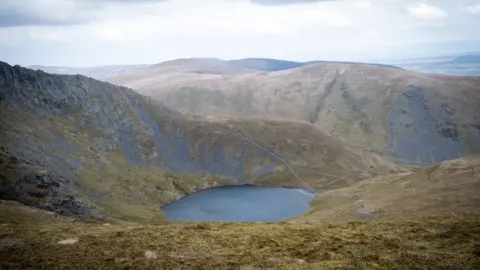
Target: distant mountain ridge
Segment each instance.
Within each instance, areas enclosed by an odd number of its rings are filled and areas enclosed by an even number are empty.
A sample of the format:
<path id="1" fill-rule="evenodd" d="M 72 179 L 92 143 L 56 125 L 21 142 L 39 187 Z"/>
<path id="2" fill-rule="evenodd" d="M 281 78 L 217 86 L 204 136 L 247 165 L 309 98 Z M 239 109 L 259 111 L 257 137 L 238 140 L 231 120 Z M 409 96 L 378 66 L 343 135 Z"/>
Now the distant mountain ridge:
<path id="1" fill-rule="evenodd" d="M 480 55 L 465 55 L 463 56 L 459 56 L 452 60 L 447 62 L 447 63 L 456 64 L 476 63 L 480 64 Z"/>
<path id="2" fill-rule="evenodd" d="M 136 74 L 157 72 L 172 73 L 180 73 L 215 74 L 236 74 L 262 72 L 272 72 L 297 68 L 312 64 L 323 63 L 335 63 L 328 61 L 315 61 L 301 62 L 263 58 L 248 58 L 228 61 L 215 58 L 186 58 L 182 59 L 177 59 L 149 65 L 126 65 L 98 66 L 81 68 L 77 67 L 64 67 L 33 65 L 27 67 L 29 68 L 42 70 L 49 73 L 74 75 L 78 74 L 98 79 L 105 79 L 111 77 L 126 76 L 130 75 L 135 76 Z M 390 68 L 401 69 L 391 65 L 369 63 L 363 63 L 365 64 Z M 353 62 L 335 62 L 338 63 L 355 63 Z"/>

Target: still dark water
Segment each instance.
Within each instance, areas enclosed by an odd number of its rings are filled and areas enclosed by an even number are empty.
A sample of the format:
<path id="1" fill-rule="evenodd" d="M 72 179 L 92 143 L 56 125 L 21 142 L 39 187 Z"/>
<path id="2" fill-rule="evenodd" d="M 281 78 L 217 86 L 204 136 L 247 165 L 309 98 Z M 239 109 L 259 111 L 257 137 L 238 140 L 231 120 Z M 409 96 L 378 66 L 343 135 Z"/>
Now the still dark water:
<path id="1" fill-rule="evenodd" d="M 240 222 L 276 222 L 295 217 L 305 212 L 309 209 L 309 201 L 313 198 L 314 194 L 308 190 L 245 185 L 212 188 L 201 191 L 185 197 L 160 208 L 165 212 L 167 220 L 184 221 L 217 221 Z"/>

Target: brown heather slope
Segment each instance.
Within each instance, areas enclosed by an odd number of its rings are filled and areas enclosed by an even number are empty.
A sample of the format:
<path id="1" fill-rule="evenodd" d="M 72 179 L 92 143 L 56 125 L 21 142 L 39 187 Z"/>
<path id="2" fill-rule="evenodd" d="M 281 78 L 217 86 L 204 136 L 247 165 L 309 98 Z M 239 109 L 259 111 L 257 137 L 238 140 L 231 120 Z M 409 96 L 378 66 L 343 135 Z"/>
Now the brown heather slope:
<path id="1" fill-rule="evenodd" d="M 319 195 L 312 203 L 310 212 L 291 221 L 272 224 L 240 223 L 169 223 L 153 225 L 134 223 L 115 222 L 111 224 L 87 223 L 74 223 L 70 220 L 58 220 L 51 222 L 53 215 L 13 203 L 5 202 L 0 203 L 0 268 L 13 269 L 41 268 L 84 269 L 266 269 L 478 269 L 480 265 L 480 202 L 478 196 L 480 189 L 480 158 L 476 156 L 447 162 L 409 174 L 389 176 L 366 180 L 347 188 L 333 190 Z M 365 208 L 359 208 L 358 200 L 364 200 Z M 363 211 L 364 215 L 356 215 L 355 211 Z M 9 215 L 13 210 L 17 215 Z"/>
<path id="2" fill-rule="evenodd" d="M 346 221 L 358 218 L 362 216 L 369 219 L 374 218 L 380 220 L 400 220 L 406 218 L 418 218 L 424 216 L 438 216 L 455 218 L 465 216 L 480 218 L 480 167 L 480 156 L 473 156 L 444 162 L 431 167 L 419 170 L 415 172 L 374 178 L 356 183 L 344 188 L 332 189 L 317 195 L 310 203 L 311 207 L 309 213 L 296 219 L 300 221 L 321 222 Z"/>
<path id="3" fill-rule="evenodd" d="M 150 96 L 182 112 L 204 115 L 246 117 L 303 121 L 313 123 L 325 132 L 333 133 L 360 147 L 373 151 L 398 162 L 416 165 L 431 165 L 439 161 L 451 159 L 475 153 L 480 150 L 480 78 L 422 74 L 395 69 L 361 64 L 322 63 L 298 68 L 268 73 L 267 72 L 229 75 L 223 74 L 203 74 L 165 69 L 157 72 L 152 70 L 148 73 L 139 72 L 128 77 L 118 77 L 106 79 L 112 83 L 125 85 L 145 95 Z"/>
<path id="4" fill-rule="evenodd" d="M 0 189 L 0 198 L 20 201 L 25 204 L 64 214 L 87 218 L 161 221 L 160 206 L 199 190 L 215 186 L 248 183 L 317 188 L 341 177 L 348 171 L 351 175 L 336 182 L 341 186 L 374 176 L 407 171 L 371 153 L 357 149 L 338 139 L 322 132 L 309 123 L 297 123 L 281 121 L 241 120 L 218 121 L 185 115 L 169 109 L 124 87 L 119 87 L 82 76 L 55 75 L 0 63 Z"/>
<path id="5" fill-rule="evenodd" d="M 424 218 L 394 222 L 352 222 L 341 224 L 315 225 L 311 224 L 249 224 L 227 223 L 193 224 L 184 223 L 159 225 L 111 225 L 58 223 L 2 224 L 0 235 L 0 268 L 5 269 L 248 269 L 413 269 L 477 269 L 480 265 L 480 223 L 478 219 L 463 217 L 454 219 Z"/>

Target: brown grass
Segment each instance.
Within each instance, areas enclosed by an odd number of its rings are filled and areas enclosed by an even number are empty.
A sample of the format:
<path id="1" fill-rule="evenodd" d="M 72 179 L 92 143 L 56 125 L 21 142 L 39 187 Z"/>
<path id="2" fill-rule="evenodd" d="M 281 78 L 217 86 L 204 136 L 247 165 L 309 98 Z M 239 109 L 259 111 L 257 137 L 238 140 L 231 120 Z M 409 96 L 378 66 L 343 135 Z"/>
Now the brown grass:
<path id="1" fill-rule="evenodd" d="M 315 221 L 327 220 L 332 221 L 352 220 L 358 218 L 355 204 L 360 200 L 364 201 L 365 209 L 374 212 L 377 219 L 396 219 L 415 216 L 446 216 L 467 215 L 480 216 L 480 199 L 478 195 L 480 191 L 480 158 L 474 156 L 445 162 L 438 165 L 411 173 L 384 176 L 355 183 L 348 187 L 329 190 L 317 195 L 311 202 L 311 209 L 309 213 L 297 219 Z"/>
<path id="2" fill-rule="evenodd" d="M 413 221 L 389 222 L 354 222 L 322 225 L 282 223 L 274 224 L 195 223 L 175 223 L 155 226 L 124 224 L 109 225 L 69 223 L 3 224 L 0 233 L 0 269 L 48 268 L 75 269 L 395 269 L 474 269 L 480 267 L 480 220 L 462 217 L 454 219 L 426 218 Z M 67 239 L 79 239 L 77 243 L 62 246 L 58 242 Z"/>
<path id="3" fill-rule="evenodd" d="M 436 166 L 411 173 L 381 177 L 356 183 L 349 187 L 327 191 L 317 196 L 311 203 L 311 212 L 286 222 L 272 224 L 264 223 L 180 223 L 164 222 L 160 224 L 144 223 L 118 220 L 113 224 L 82 223 L 69 219 L 60 219 L 54 214 L 9 202 L 0 203 L 0 269 L 166 269 L 480 269 L 480 213 L 478 197 L 480 178 L 480 160 L 477 156 L 442 163 Z M 359 200 L 365 200 L 365 209 L 378 213 L 364 221 L 353 221 L 362 217 L 357 215 L 355 203 Z"/>
<path id="4" fill-rule="evenodd" d="M 100 208 L 106 210 L 111 218 L 127 221 L 155 222 L 162 222 L 163 216 L 160 206 L 181 198 L 186 195 L 190 194 L 208 187 L 231 184 L 232 180 L 201 174 L 195 174 L 189 175 L 172 173 L 159 168 L 149 169 L 134 165 L 128 163 L 123 156 L 114 152 L 103 155 L 110 162 L 104 166 L 90 166 L 81 171 L 78 175 L 79 179 L 78 184 L 79 188 L 86 194 L 95 194 L 91 196 L 86 195 L 86 199 L 92 201 Z"/>

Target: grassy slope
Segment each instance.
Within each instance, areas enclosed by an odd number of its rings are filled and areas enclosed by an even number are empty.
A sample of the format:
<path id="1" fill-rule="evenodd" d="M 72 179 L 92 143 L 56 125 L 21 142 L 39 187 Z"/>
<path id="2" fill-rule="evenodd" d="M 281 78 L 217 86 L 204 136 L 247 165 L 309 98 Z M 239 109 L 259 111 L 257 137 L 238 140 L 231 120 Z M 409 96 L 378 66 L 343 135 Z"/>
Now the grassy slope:
<path id="1" fill-rule="evenodd" d="M 344 221 L 359 217 L 357 212 L 359 201 L 363 201 L 364 206 L 363 210 L 367 210 L 372 213 L 368 218 L 375 217 L 382 220 L 397 219 L 405 217 L 434 216 L 480 216 L 480 199 L 478 195 L 480 190 L 480 159 L 477 155 L 471 157 L 443 162 L 438 165 L 411 173 L 393 175 L 362 181 L 343 188 L 329 190 L 316 196 L 311 202 L 311 209 L 309 213 L 296 220 L 317 222 L 322 221 Z"/>
<path id="2" fill-rule="evenodd" d="M 302 122 L 282 121 L 255 119 L 225 118 L 208 118 L 213 122 L 221 125 L 226 129 L 237 134 L 251 139 L 270 150 L 288 162 L 301 178 L 302 182 L 297 180 L 289 170 L 265 175 L 256 180 L 257 184 L 305 187 L 319 190 L 327 183 L 341 178 L 336 187 L 349 185 L 360 180 L 371 178 L 374 176 L 385 175 L 393 173 L 408 172 L 408 170 L 384 160 L 376 155 L 354 147 L 347 142 L 340 140 L 320 131 L 314 126 L 308 123 Z"/>
<path id="3" fill-rule="evenodd" d="M 70 217 L 63 216 L 52 212 L 42 210 L 37 208 L 29 207 L 17 202 L 13 201 L 0 200 L 0 221 L 5 224 L 2 225 L 7 227 L 7 224 L 36 224 L 39 222 L 53 222 L 50 224 L 56 224 L 56 222 L 73 222 L 77 220 Z"/>
<path id="4" fill-rule="evenodd" d="M 93 268 L 114 269 L 123 268 L 146 269 L 361 269 L 476 269 L 480 266 L 480 212 L 478 195 L 480 179 L 480 157 L 471 157 L 442 163 L 436 166 L 414 172 L 371 179 L 343 189 L 336 188 L 319 195 L 311 204 L 311 212 L 290 221 L 273 224 L 239 223 L 170 223 L 158 224 L 118 221 L 111 224 L 85 223 L 72 223 L 72 219 L 58 219 L 54 214 L 29 208 L 16 203 L 4 202 L 0 203 L 0 258 L 0 268 L 73 268 L 80 269 Z M 355 215 L 355 200 L 364 199 L 366 208 L 377 213 L 366 220 L 360 215 Z M 79 241 L 70 245 L 60 245 L 59 240 L 74 239 Z"/>
<path id="5" fill-rule="evenodd" d="M 276 224 L 186 223 L 158 225 L 114 224 L 44 223 L 3 223 L 0 233 L 0 268 L 11 269 L 41 268 L 84 269 L 271 269 L 389 269 L 395 268 L 410 269 L 472 269 L 480 266 L 480 220 L 471 218 L 439 219 L 425 219 L 395 222 L 353 222 L 322 225 L 282 223 Z M 59 240 L 74 239 L 79 241 L 70 245 L 60 245 Z"/>
<path id="6" fill-rule="evenodd" d="M 143 167 L 130 164 L 120 155 L 112 154 L 107 154 L 109 163 L 102 167 L 94 166 L 86 168 L 79 173 L 79 187 L 86 193 L 90 200 L 94 201 L 98 205 L 100 209 L 104 209 L 111 218 L 132 221 L 163 222 L 163 216 L 159 206 L 181 198 L 186 195 L 208 187 L 232 184 L 231 180 L 208 175 L 200 174 L 191 175 L 169 172 L 161 168 L 148 169 Z M 96 195 L 89 196 L 92 192 Z"/>

